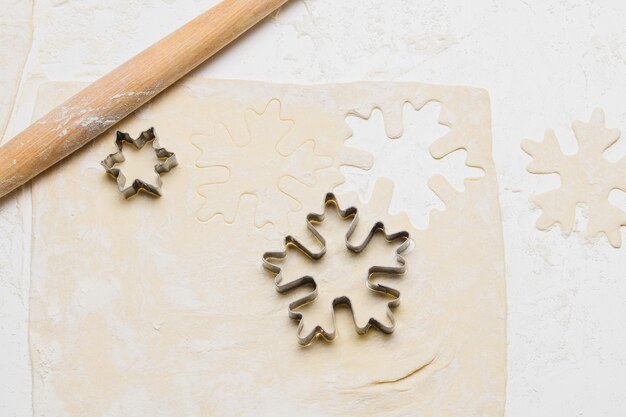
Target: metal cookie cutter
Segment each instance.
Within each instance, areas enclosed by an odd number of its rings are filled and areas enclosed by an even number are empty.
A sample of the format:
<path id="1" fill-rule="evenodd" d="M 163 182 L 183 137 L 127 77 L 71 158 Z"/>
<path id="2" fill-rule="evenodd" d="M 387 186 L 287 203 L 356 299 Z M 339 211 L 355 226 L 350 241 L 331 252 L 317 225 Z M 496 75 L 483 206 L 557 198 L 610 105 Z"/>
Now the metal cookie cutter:
<path id="1" fill-rule="evenodd" d="M 283 278 L 280 267 L 271 261 L 286 258 L 288 246 L 294 247 L 312 260 L 321 260 L 326 253 L 326 240 L 315 227 L 314 223 L 322 223 L 326 214 L 311 213 L 307 215 L 307 227 L 322 247 L 319 253 L 313 252 L 307 248 L 295 238 L 290 235 L 285 238 L 285 250 L 278 252 L 267 252 L 263 254 L 263 264 L 265 268 L 275 274 L 275 282 L 276 290 L 280 293 L 284 293 L 296 288 L 307 285 L 312 286 L 313 291 L 307 295 L 294 301 L 289 304 L 289 317 L 299 322 L 298 331 L 298 342 L 302 345 L 309 345 L 316 337 L 322 337 L 328 341 L 334 340 L 337 334 L 334 309 L 339 305 L 345 305 L 350 308 L 357 333 L 361 335 L 365 334 L 370 327 L 374 327 L 386 334 L 392 333 L 395 328 L 395 319 L 390 308 L 400 305 L 400 292 L 392 288 L 372 282 L 370 278 L 377 274 L 401 275 L 406 272 L 406 263 L 402 255 L 411 245 L 408 230 L 390 234 L 386 232 L 384 224 L 380 221 L 374 224 L 363 243 L 356 245 L 351 244 L 349 240 L 358 224 L 358 210 L 354 207 L 350 207 L 344 210 L 340 208 L 338 201 L 333 193 L 327 193 L 324 208 L 330 204 L 334 205 L 342 219 L 353 218 L 345 237 L 346 248 L 355 253 L 360 253 L 365 249 L 376 233 L 382 233 L 388 242 L 399 240 L 403 242 L 395 251 L 396 259 L 400 266 L 395 267 L 373 266 L 369 269 L 365 285 L 372 291 L 391 295 L 395 298 L 387 303 L 387 315 L 392 325 L 387 326 L 373 318 L 369 319 L 366 325 L 360 327 L 356 324 L 356 320 L 351 301 L 347 296 L 339 296 L 333 300 L 332 309 L 333 330 L 329 332 L 318 325 L 306 335 L 300 335 L 303 325 L 302 319 L 303 314 L 295 311 L 300 307 L 317 299 L 317 283 L 314 277 L 306 275 L 286 284 L 281 285 Z"/>
<path id="2" fill-rule="evenodd" d="M 128 133 L 117 131 L 115 143 L 118 151 L 107 156 L 101 163 L 105 170 L 116 180 L 119 191 L 128 199 L 136 194 L 141 190 L 158 197 L 162 195 L 161 193 L 162 181 L 160 177 L 161 173 L 168 172 L 178 165 L 175 154 L 166 150 L 165 148 L 160 147 L 153 126 L 151 128 L 141 133 L 137 139 L 132 139 Z M 139 150 L 150 141 L 158 159 L 163 161 L 156 164 L 153 168 L 157 174 L 156 185 L 149 184 L 139 179 L 135 179 L 131 185 L 125 188 L 126 178 L 119 168 L 114 168 L 115 165 L 125 161 L 122 149 L 125 143 L 132 144 Z"/>

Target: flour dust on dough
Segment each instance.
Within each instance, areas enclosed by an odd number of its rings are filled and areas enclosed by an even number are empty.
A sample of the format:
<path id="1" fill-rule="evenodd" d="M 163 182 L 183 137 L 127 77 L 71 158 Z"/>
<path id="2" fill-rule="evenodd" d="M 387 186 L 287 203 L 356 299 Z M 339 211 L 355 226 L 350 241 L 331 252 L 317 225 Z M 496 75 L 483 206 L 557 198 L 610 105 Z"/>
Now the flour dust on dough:
<path id="1" fill-rule="evenodd" d="M 35 416 L 230 416 L 234 415 L 311 416 L 379 415 L 503 416 L 506 378 L 506 305 L 502 235 L 496 178 L 491 154 L 490 107 L 487 93 L 480 89 L 407 83 L 367 83 L 303 86 L 193 79 L 180 83 L 115 127 L 134 136 L 154 125 L 162 146 L 176 153 L 180 165 L 165 177 L 161 199 L 141 195 L 126 202 L 98 164 L 113 148 L 114 129 L 106 133 L 33 182 L 33 244 L 30 331 Z M 393 215 L 388 211 L 395 192 L 394 176 L 378 178 L 369 194 L 355 186 L 342 185 L 339 204 L 359 206 L 359 224 L 352 238 L 359 239 L 381 218 L 389 229 L 409 231 L 415 247 L 406 255 L 407 273 L 393 283 L 401 295 L 401 304 L 393 310 L 397 328 L 390 336 L 374 329 L 362 336 L 355 333 L 350 313 L 336 310 L 337 338 L 331 343 L 315 343 L 303 349 L 295 339 L 297 324 L 286 314 L 290 299 L 275 291 L 272 276 L 262 268 L 261 254 L 282 249 L 285 234 L 305 236 L 304 217 L 318 208 L 326 193 L 344 183 L 341 167 L 371 168 L 378 157 L 345 144 L 351 133 L 345 117 L 381 109 L 386 123 L 382 142 L 402 135 L 402 106 L 408 101 L 417 109 L 434 100 L 441 105 L 439 121 L 450 129 L 427 149 L 437 159 L 464 148 L 467 166 L 480 168 L 485 175 L 465 180 L 463 190 L 456 189 L 442 176 L 431 176 L 426 183 L 444 203 L 444 209 L 430 211 L 428 228 L 416 230 L 409 221 L 410 203 Z M 53 82 L 40 90 L 39 110 L 44 111 L 79 87 Z"/>

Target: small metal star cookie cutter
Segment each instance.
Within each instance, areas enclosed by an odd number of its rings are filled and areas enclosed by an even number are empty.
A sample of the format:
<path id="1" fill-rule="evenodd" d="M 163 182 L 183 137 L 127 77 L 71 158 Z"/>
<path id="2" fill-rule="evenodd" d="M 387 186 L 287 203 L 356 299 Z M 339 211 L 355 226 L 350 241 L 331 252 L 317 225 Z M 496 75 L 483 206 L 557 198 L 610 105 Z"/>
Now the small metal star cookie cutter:
<path id="1" fill-rule="evenodd" d="M 175 154 L 166 150 L 160 146 L 153 127 L 151 128 L 141 133 L 137 139 L 132 139 L 128 133 L 117 131 L 115 143 L 118 151 L 107 156 L 101 163 L 104 168 L 116 181 L 119 190 L 124 196 L 127 199 L 133 196 L 141 190 L 160 198 L 162 185 L 161 174 L 169 171 L 178 165 Z M 139 150 L 150 141 L 158 159 L 163 161 L 156 164 L 153 168 L 157 174 L 156 181 L 156 185 L 150 184 L 136 178 L 131 185 L 126 187 L 126 178 L 119 168 L 114 168 L 115 165 L 125 161 L 122 149 L 125 143 L 132 144 Z"/>
<path id="2" fill-rule="evenodd" d="M 369 269 L 366 284 L 371 291 L 390 295 L 395 298 L 387 302 L 387 314 L 392 325 L 388 326 L 372 318 L 362 327 L 357 326 L 351 301 L 347 296 L 338 297 L 333 302 L 332 316 L 335 323 L 335 317 L 334 306 L 345 305 L 351 309 L 356 331 L 359 335 L 363 335 L 372 327 L 376 328 L 386 334 L 391 334 L 395 329 L 395 319 L 391 311 L 391 307 L 397 307 L 400 303 L 400 291 L 390 287 L 370 281 L 371 276 L 381 273 L 395 275 L 403 275 L 406 271 L 406 262 L 403 255 L 411 246 L 411 241 L 408 231 L 404 230 L 394 233 L 387 233 L 383 222 L 379 221 L 374 224 L 363 242 L 357 245 L 351 244 L 350 239 L 359 221 L 357 208 L 353 206 L 342 210 L 338 200 L 333 193 L 327 193 L 324 202 L 324 211 L 320 213 L 309 213 L 306 218 L 307 227 L 321 245 L 321 251 L 313 252 L 291 235 L 285 237 L 284 242 L 285 246 L 284 250 L 264 253 L 262 257 L 264 268 L 274 274 L 275 289 L 280 293 L 285 293 L 293 289 L 305 286 L 311 286 L 313 290 L 309 294 L 290 303 L 288 309 L 290 318 L 299 322 L 298 329 L 298 341 L 300 345 L 306 346 L 312 343 L 316 338 L 320 337 L 330 342 L 336 338 L 337 332 L 336 326 L 331 333 L 318 325 L 306 335 L 301 336 L 303 314 L 297 311 L 299 307 L 314 301 L 317 297 L 317 283 L 312 276 L 303 276 L 289 283 L 282 284 L 282 269 L 271 261 L 286 258 L 289 245 L 295 247 L 312 260 L 318 261 L 327 253 L 326 240 L 316 228 L 314 224 L 324 222 L 326 206 L 334 205 L 342 219 L 353 219 L 345 235 L 345 242 L 347 249 L 355 253 L 360 253 L 365 249 L 376 233 L 381 233 L 389 243 L 398 240 L 402 242 L 395 252 L 398 267 L 373 266 Z"/>

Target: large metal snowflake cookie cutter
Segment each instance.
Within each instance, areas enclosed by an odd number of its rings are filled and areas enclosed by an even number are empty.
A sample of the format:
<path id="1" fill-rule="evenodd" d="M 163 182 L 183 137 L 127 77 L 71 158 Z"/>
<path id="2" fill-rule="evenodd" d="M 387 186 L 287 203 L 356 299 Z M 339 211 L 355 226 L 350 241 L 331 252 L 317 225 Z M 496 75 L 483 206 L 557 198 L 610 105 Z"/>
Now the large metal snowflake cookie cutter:
<path id="1" fill-rule="evenodd" d="M 386 334 L 391 334 L 395 329 L 395 319 L 390 308 L 400 305 L 400 291 L 369 280 L 375 274 L 402 275 L 406 272 L 406 262 L 402 255 L 411 245 L 408 231 L 404 230 L 396 233 L 388 234 L 382 221 L 375 223 L 362 243 L 357 245 L 351 244 L 350 239 L 358 223 L 358 209 L 352 206 L 346 209 L 342 210 L 336 197 L 332 192 L 325 195 L 324 208 L 330 204 L 334 204 L 340 217 L 344 219 L 353 218 L 351 223 L 345 235 L 346 248 L 355 253 L 360 253 L 365 249 L 376 233 L 382 233 L 387 242 L 402 240 L 402 244 L 395 250 L 395 258 L 399 266 L 395 267 L 375 266 L 369 268 L 366 282 L 367 288 L 372 291 L 390 295 L 394 298 L 387 303 L 387 316 L 392 324 L 386 325 L 371 317 L 363 327 L 358 327 L 350 298 L 346 296 L 341 296 L 334 299 L 332 305 L 332 318 L 334 324 L 335 320 L 334 308 L 339 305 L 345 305 L 350 308 L 356 331 L 360 335 L 364 335 L 372 326 Z M 285 259 L 289 245 L 294 247 L 313 260 L 320 260 L 326 253 L 326 240 L 316 228 L 314 224 L 323 222 L 325 217 L 325 210 L 321 213 L 308 213 L 307 218 L 307 227 L 323 248 L 318 252 L 313 252 L 291 235 L 284 238 L 285 247 L 283 251 L 267 252 L 263 254 L 263 267 L 275 274 L 275 285 L 278 292 L 283 293 L 298 287 L 310 285 L 314 288 L 311 293 L 290 303 L 288 309 L 290 318 L 299 322 L 298 331 L 298 341 L 300 345 L 306 346 L 319 336 L 328 341 L 332 341 L 336 338 L 337 330 L 335 325 L 332 332 L 328 332 L 319 325 L 306 335 L 301 337 L 300 332 L 304 324 L 302 320 L 303 314 L 295 311 L 300 307 L 315 300 L 317 296 L 317 284 L 314 276 L 303 276 L 289 283 L 281 285 L 282 279 L 281 268 L 270 261 L 274 259 Z"/>
<path id="2" fill-rule="evenodd" d="M 128 133 L 117 131 L 115 144 L 118 151 L 107 156 L 101 163 L 104 168 L 116 181 L 119 190 L 124 196 L 127 199 L 133 196 L 141 190 L 160 198 L 162 185 L 161 174 L 169 171 L 178 165 L 176 157 L 174 153 L 168 151 L 160 146 L 153 127 L 141 133 L 137 139 L 132 139 Z M 155 164 L 154 169 L 156 173 L 156 185 L 150 184 L 140 179 L 134 179 L 131 185 L 126 188 L 126 178 L 120 169 L 114 167 L 116 164 L 124 162 L 123 147 L 125 143 L 134 145 L 138 151 L 149 142 L 151 142 L 152 147 L 155 152 L 158 159 L 163 161 Z"/>

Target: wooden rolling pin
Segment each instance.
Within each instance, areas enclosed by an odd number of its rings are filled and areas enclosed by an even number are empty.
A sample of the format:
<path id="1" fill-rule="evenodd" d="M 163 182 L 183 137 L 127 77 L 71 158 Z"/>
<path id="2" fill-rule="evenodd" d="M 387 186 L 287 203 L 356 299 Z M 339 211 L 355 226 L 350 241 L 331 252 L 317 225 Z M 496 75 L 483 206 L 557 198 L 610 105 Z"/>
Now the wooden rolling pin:
<path id="1" fill-rule="evenodd" d="M 288 0 L 225 0 L 101 78 L 44 116 L 5 144 L 0 147 L 0 198 L 80 148 L 141 106 L 203 62 Z"/>

